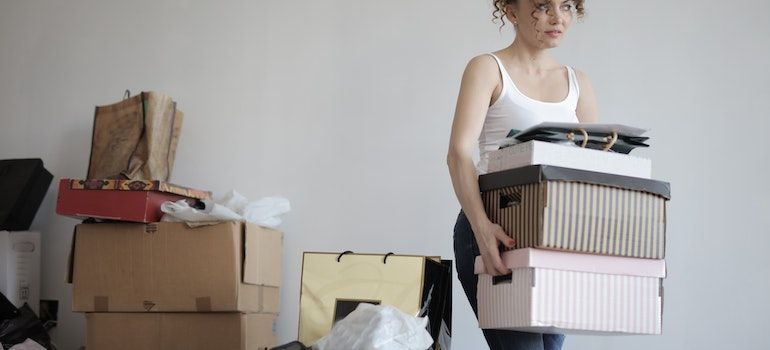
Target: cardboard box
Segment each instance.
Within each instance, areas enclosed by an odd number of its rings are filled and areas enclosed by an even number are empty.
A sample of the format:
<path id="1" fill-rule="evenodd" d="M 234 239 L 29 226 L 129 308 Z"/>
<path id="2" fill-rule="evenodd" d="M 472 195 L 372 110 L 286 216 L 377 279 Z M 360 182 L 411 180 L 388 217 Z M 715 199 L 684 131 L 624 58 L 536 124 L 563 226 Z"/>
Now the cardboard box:
<path id="1" fill-rule="evenodd" d="M 44 168 L 42 160 L 38 159 L 12 159 L 10 160 L 0 160 L 0 230 L 15 231 L 24 231 L 28 230 L 49 187 L 53 175 Z"/>
<path id="2" fill-rule="evenodd" d="M 483 175 L 479 177 L 479 183 L 486 212 L 490 220 L 502 226 L 504 230 L 516 240 L 517 248 L 533 247 L 601 254 L 659 259 L 665 257 L 666 203 L 670 196 L 670 184 L 660 181 L 550 166 L 536 165 Z"/>
<path id="3" fill-rule="evenodd" d="M 192 201 L 209 198 L 210 194 L 204 191 L 179 186 L 160 181 L 138 180 L 91 180 L 61 179 L 59 185 L 59 190 L 56 210 L 57 214 L 82 219 L 91 217 L 96 218 L 123 221 L 148 223 L 160 221 L 163 214 L 160 209 L 162 203 L 166 201 L 175 201 L 187 199 Z"/>
<path id="4" fill-rule="evenodd" d="M 662 327 L 662 313 L 663 297 L 662 280 L 665 276 L 665 264 L 664 260 L 631 258 L 550 251 L 530 248 L 504 252 L 502 256 L 504 264 L 512 269 L 512 274 L 505 276 L 492 276 L 484 273 L 484 266 L 479 256 L 476 260 L 475 272 L 479 275 L 478 286 L 478 316 L 480 328 L 488 329 L 506 329 L 542 333 L 577 333 L 598 334 L 609 333 L 660 334 Z"/>
<path id="5" fill-rule="evenodd" d="M 71 281 L 73 285 L 73 312 L 244 312 L 277 313 L 279 306 L 279 288 L 281 284 L 282 248 L 282 236 L 280 232 L 248 223 L 228 222 L 191 229 L 183 223 L 162 222 L 153 224 L 116 223 L 110 224 L 81 224 L 76 227 L 73 244 L 71 267 Z"/>
<path id="6" fill-rule="evenodd" d="M 276 346 L 277 340 L 274 331 L 275 315 L 267 314 L 215 313 L 87 313 L 86 318 L 86 349 L 91 350 L 212 350 L 266 350 Z"/>
<path id="7" fill-rule="evenodd" d="M 539 141 L 529 141 L 491 152 L 490 151 L 488 163 L 488 172 L 495 172 L 532 165 L 549 165 L 632 177 L 651 178 L 651 160 L 630 155 L 565 145 Z"/>
<path id="8" fill-rule="evenodd" d="M 15 232 L 0 231 L 0 292 L 6 296 L 16 307 L 20 307 L 26 302 L 36 314 L 39 314 L 40 296 L 40 271 L 41 257 L 40 244 L 41 240 L 40 233 L 31 231 Z"/>
<path id="9" fill-rule="evenodd" d="M 391 305 L 408 314 L 417 315 L 425 306 L 430 322 L 429 331 L 436 341 L 432 349 L 449 349 L 451 340 L 451 323 L 443 320 L 451 320 L 451 307 L 446 307 L 445 303 L 451 303 L 451 262 L 432 257 L 388 254 L 325 253 L 305 252 L 303 258 L 300 303 L 299 332 L 299 341 L 307 345 L 313 344 L 329 333 L 334 323 L 348 315 L 362 302 Z"/>

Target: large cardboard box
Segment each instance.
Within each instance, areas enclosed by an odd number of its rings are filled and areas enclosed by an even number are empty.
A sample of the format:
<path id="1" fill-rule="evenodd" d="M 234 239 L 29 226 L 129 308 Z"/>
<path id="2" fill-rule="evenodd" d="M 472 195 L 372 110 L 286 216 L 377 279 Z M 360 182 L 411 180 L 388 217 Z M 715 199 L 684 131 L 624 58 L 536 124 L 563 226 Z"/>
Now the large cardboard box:
<path id="1" fill-rule="evenodd" d="M 0 160 L 0 230 L 17 231 L 24 231 L 28 230 L 49 187 L 53 177 L 44 167 L 41 159 L 12 159 L 8 160 Z"/>
<path id="2" fill-rule="evenodd" d="M 71 268 L 71 280 L 73 284 L 73 312 L 244 312 L 277 313 L 279 305 L 279 288 L 281 284 L 282 236 L 280 232 L 248 223 L 226 222 L 214 225 L 190 228 L 184 223 L 163 222 L 152 224 L 118 223 L 112 224 L 81 224 L 76 227 L 73 245 Z"/>
<path id="3" fill-rule="evenodd" d="M 299 341 L 310 346 L 330 332 L 334 323 L 346 316 L 356 308 L 359 303 L 385 304 L 393 306 L 410 315 L 417 315 L 424 309 L 429 319 L 429 330 L 435 341 L 433 349 L 449 349 L 451 345 L 451 322 L 451 305 L 447 307 L 446 303 L 451 303 L 451 262 L 440 258 L 410 255 L 338 253 L 327 253 L 305 252 L 303 258 L 300 300 Z"/>
<path id="4" fill-rule="evenodd" d="M 612 333 L 661 334 L 663 295 L 662 280 L 665 276 L 665 264 L 664 260 L 620 257 L 552 251 L 528 248 L 504 252 L 502 256 L 504 264 L 513 271 L 508 276 L 492 276 L 484 273 L 483 261 L 477 257 L 475 271 L 478 275 L 478 316 L 480 328 L 488 329 L 506 329 L 542 333 L 578 333 L 595 334 Z"/>
<path id="5" fill-rule="evenodd" d="M 651 160 L 630 155 L 565 145 L 540 141 L 530 141 L 490 152 L 488 163 L 488 172 L 495 172 L 532 165 L 549 165 L 632 177 L 651 178 Z"/>
<path id="6" fill-rule="evenodd" d="M 184 199 L 192 201 L 209 198 L 210 194 L 204 191 L 179 186 L 160 181 L 140 180 L 91 180 L 61 179 L 59 185 L 59 190 L 56 210 L 57 214 L 81 219 L 90 218 L 96 218 L 123 221 L 148 223 L 160 221 L 163 214 L 159 207 L 166 201 L 176 201 Z"/>
<path id="7" fill-rule="evenodd" d="M 28 231 L 14 232 L 0 231 L 0 292 L 6 296 L 10 302 L 19 308 L 26 302 L 35 313 L 39 315 L 40 293 L 40 275 L 41 253 L 40 246 L 41 238 L 39 232 Z"/>
<path id="8" fill-rule="evenodd" d="M 269 314 L 210 313 L 87 313 L 86 318 L 86 349 L 91 350 L 181 350 L 265 350 L 276 346 L 274 327 L 275 315 Z"/>
<path id="9" fill-rule="evenodd" d="M 502 226 L 506 233 L 515 239 L 517 248 L 533 247 L 601 254 L 659 259 L 665 258 L 666 204 L 670 197 L 670 184 L 661 181 L 541 165 L 536 165 L 483 175 L 478 178 L 486 213 L 492 221 Z"/>

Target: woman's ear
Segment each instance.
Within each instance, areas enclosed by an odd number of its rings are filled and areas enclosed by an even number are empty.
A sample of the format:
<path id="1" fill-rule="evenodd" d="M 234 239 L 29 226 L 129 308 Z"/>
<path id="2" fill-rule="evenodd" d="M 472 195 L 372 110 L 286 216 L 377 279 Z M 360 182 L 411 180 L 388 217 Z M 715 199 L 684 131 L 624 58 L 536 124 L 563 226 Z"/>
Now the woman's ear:
<path id="1" fill-rule="evenodd" d="M 518 14 L 517 7 L 515 4 L 511 3 L 504 6 L 505 16 L 509 22 L 513 24 L 514 26 L 518 24 L 518 17 L 517 19 Z"/>

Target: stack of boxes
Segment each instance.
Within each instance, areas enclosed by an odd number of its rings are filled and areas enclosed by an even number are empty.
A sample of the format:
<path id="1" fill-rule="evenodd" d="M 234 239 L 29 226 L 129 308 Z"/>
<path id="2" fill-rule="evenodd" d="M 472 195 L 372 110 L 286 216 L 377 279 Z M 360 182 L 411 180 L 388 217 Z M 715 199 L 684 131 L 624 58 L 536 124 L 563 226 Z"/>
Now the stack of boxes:
<path id="1" fill-rule="evenodd" d="M 177 186 L 160 179 L 61 179 L 56 210 L 58 214 L 88 220 L 75 227 L 70 255 L 68 279 L 73 286 L 72 311 L 86 313 L 86 348 L 90 350 L 110 349 L 232 349 L 265 350 L 277 345 L 273 326 L 279 310 L 282 267 L 282 233 L 245 222 L 191 223 L 161 222 L 161 205 L 167 201 L 185 200 L 195 207 L 200 200 L 210 198 L 208 192 Z M 110 153 L 102 150 L 99 163 L 95 160 L 93 146 L 91 165 L 109 162 Z M 98 143 L 95 136 L 94 144 L 112 145 L 121 142 L 121 138 L 103 138 Z M 173 162 L 173 152 L 169 152 L 168 168 L 157 168 L 169 175 Z M 151 154 L 145 157 L 166 159 L 165 154 Z M 173 129 L 174 137 L 178 137 L 179 127 L 178 122 Z M 145 135 L 154 125 L 144 125 Z M 110 119 L 100 118 L 107 124 Z"/>
<path id="2" fill-rule="evenodd" d="M 487 275 L 481 259 L 477 258 L 479 321 L 481 328 L 505 329 L 549 333 L 613 333 L 660 334 L 662 326 L 663 280 L 666 272 L 665 261 L 666 202 L 670 199 L 670 188 L 668 183 L 650 179 L 651 162 L 647 159 L 621 154 L 536 141 L 530 141 L 496 151 L 491 154 L 488 174 L 480 176 L 479 182 L 485 209 L 490 219 L 501 226 L 516 242 L 517 248 L 501 254 L 504 263 L 513 272 L 506 276 Z"/>

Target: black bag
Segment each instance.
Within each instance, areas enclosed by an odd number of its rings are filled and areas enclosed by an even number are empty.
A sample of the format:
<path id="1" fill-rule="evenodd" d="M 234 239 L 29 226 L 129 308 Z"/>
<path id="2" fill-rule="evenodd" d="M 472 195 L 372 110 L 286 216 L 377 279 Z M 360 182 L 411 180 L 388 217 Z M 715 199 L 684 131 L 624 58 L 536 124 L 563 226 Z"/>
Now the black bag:
<path id="1" fill-rule="evenodd" d="M 637 147 L 650 147 L 645 142 L 650 138 L 642 136 L 643 130 L 620 125 L 602 124 L 556 123 L 543 123 L 523 131 L 511 130 L 507 136 L 520 142 L 525 142 L 534 140 L 553 143 L 570 142 L 581 147 L 627 154 Z"/>
<path id="2" fill-rule="evenodd" d="M 47 349 L 52 350 L 56 349 L 51 342 L 49 335 L 44 328 L 42 323 L 29 306 L 25 303 L 22 307 L 18 309 L 18 315 L 14 318 L 0 321 L 0 343 L 6 349 L 18 344 L 23 343 L 26 339 L 30 339 Z"/>
<path id="3" fill-rule="evenodd" d="M 14 318 L 18 315 L 18 311 L 16 307 L 6 298 L 4 294 L 0 292 L 0 323 L 8 319 Z"/>
<path id="4" fill-rule="evenodd" d="M 13 159 L 11 160 L 0 160 L 0 230 L 17 231 L 24 231 L 28 230 L 54 176 L 43 167 L 42 159 Z"/>

